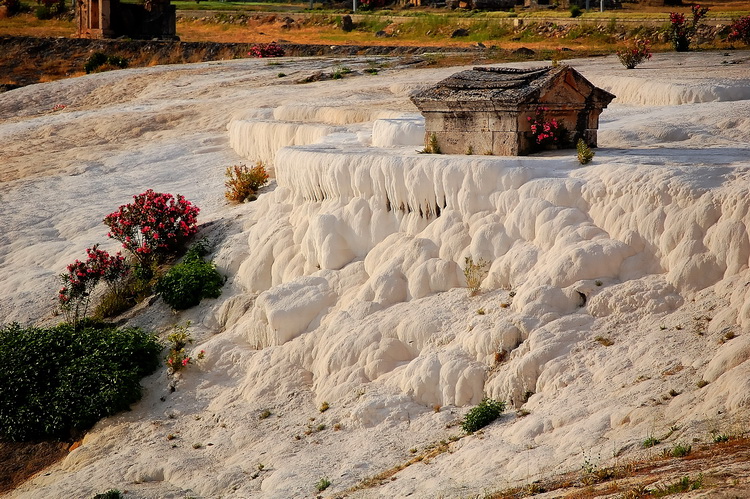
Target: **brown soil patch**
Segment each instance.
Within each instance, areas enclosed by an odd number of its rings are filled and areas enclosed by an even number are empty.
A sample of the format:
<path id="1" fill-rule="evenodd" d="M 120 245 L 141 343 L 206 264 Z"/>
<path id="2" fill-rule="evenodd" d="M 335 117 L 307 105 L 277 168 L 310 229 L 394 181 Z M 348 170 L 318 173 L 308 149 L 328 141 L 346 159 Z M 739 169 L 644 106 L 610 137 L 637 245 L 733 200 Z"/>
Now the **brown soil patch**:
<path id="1" fill-rule="evenodd" d="M 742 436 L 719 444 L 694 445 L 691 453 L 680 459 L 657 454 L 651 459 L 630 462 L 609 468 L 597 469 L 589 474 L 573 473 L 485 496 L 494 499 L 514 499 L 545 492 L 554 492 L 554 497 L 570 499 L 589 499 L 615 496 L 627 499 L 645 499 L 663 496 L 666 489 L 685 479 L 699 485 L 694 489 L 707 493 L 709 497 L 731 498 L 750 497 L 750 438 Z"/>
<path id="2" fill-rule="evenodd" d="M 96 51 L 129 59 L 129 67 L 138 67 L 233 59 L 247 57 L 252 43 L 232 43 L 120 40 L 98 40 L 63 38 L 45 38 L 0 36 L 0 91 L 7 90 L 30 84 L 83 75 L 86 60 Z M 329 56 L 336 57 L 357 55 L 374 56 L 380 55 L 401 56 L 417 56 L 425 53 L 442 54 L 424 62 L 430 65 L 451 65 L 473 63 L 485 63 L 549 58 L 553 53 L 549 50 L 531 55 L 514 54 L 512 49 L 479 50 L 475 47 L 392 45 L 335 45 L 282 43 L 287 56 Z M 592 51 L 568 51 L 561 55 L 568 57 L 581 57 L 597 53 Z M 527 44 L 530 48 L 536 44 Z"/>
<path id="3" fill-rule="evenodd" d="M 48 441 L 41 442 L 0 442 L 0 495 L 15 488 L 26 480 L 67 455 L 70 444 L 64 442 Z"/>

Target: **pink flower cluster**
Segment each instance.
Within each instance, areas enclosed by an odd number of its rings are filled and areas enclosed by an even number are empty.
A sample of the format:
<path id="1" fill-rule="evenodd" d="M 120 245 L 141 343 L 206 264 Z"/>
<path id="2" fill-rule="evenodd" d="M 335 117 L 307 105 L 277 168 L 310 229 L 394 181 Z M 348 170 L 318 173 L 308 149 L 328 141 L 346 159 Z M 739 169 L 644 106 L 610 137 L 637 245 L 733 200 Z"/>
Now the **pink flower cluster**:
<path id="1" fill-rule="evenodd" d="M 67 266 L 67 272 L 60 275 L 63 286 L 58 293 L 58 300 L 69 322 L 76 326 L 81 318 L 85 318 L 91 293 L 98 283 L 103 280 L 112 286 L 129 272 L 129 266 L 119 251 L 116 255 L 110 255 L 105 251 L 99 250 L 97 244 L 90 248 L 86 248 L 87 258 L 84 262 L 78 260 Z"/>
<path id="2" fill-rule="evenodd" d="M 115 255 L 109 255 L 105 250 L 98 250 L 98 244 L 90 248 L 86 248 L 87 259 L 84 263 L 78 260 L 67 266 L 67 274 L 62 274 L 63 287 L 59 291 L 59 302 L 64 305 L 78 298 L 88 296 L 101 279 L 112 282 L 127 274 L 128 266 L 120 252 Z"/>
<path id="3" fill-rule="evenodd" d="M 709 8 L 698 5 L 691 6 L 692 17 L 691 24 L 688 24 L 685 14 L 674 12 L 670 13 L 670 20 L 669 35 L 675 46 L 675 49 L 679 51 L 687 51 L 689 46 L 691 37 L 696 33 L 698 26 L 703 18 L 707 15 Z"/>
<path id="4" fill-rule="evenodd" d="M 727 38 L 729 42 L 740 41 L 750 46 L 750 15 L 735 20 L 730 27 L 730 32 Z"/>
<path id="5" fill-rule="evenodd" d="M 134 202 L 120 207 L 114 212 L 105 217 L 104 222 L 110 229 L 108 236 L 122 242 L 124 247 L 143 263 L 180 249 L 188 238 L 197 232 L 197 216 L 200 209 L 180 195 L 175 198 L 172 194 L 157 193 L 150 189 L 143 193 L 134 196 Z"/>
<path id="6" fill-rule="evenodd" d="M 275 42 L 271 42 L 267 44 L 257 44 L 253 45 L 248 53 L 249 56 L 254 57 L 262 58 L 269 57 L 281 57 L 285 55 L 285 52 L 283 48 Z"/>
<path id="7" fill-rule="evenodd" d="M 692 23 L 695 28 L 701 21 L 707 14 L 710 8 L 706 7 L 702 7 L 698 4 L 691 6 L 693 18 Z"/>
<path id="8" fill-rule="evenodd" d="M 560 125 L 558 121 L 554 119 L 547 121 L 546 122 L 544 114 L 548 109 L 545 107 L 541 107 L 536 110 L 535 118 L 527 117 L 527 121 L 531 123 L 530 128 L 533 136 L 537 145 L 542 146 L 553 145 L 559 143 L 559 134 L 558 132 Z"/>
<path id="9" fill-rule="evenodd" d="M 628 45 L 625 50 L 617 51 L 617 55 L 621 63 L 628 69 L 633 69 L 645 61 L 651 59 L 652 55 L 650 51 L 650 41 L 643 39 L 635 39 L 632 45 Z"/>
<path id="10" fill-rule="evenodd" d="M 183 367 L 187 366 L 187 364 L 191 362 L 191 358 L 189 357 L 183 357 L 181 361 L 177 358 L 169 357 L 168 356 L 167 361 L 168 366 L 173 367 L 176 365 Z"/>

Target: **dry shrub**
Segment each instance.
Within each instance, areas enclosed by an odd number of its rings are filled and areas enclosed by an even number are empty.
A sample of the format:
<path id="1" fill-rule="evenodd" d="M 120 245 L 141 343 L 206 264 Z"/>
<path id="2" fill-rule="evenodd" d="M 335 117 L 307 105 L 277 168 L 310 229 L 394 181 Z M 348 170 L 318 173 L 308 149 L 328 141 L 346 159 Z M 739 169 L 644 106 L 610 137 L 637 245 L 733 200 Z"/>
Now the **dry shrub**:
<path id="1" fill-rule="evenodd" d="M 490 262 L 488 262 L 480 258 L 476 263 L 472 257 L 465 257 L 465 265 L 463 270 L 470 296 L 474 296 L 479 293 L 480 287 L 482 282 L 488 273 L 488 267 Z"/>
<path id="2" fill-rule="evenodd" d="M 244 165 L 237 165 L 228 167 L 225 174 L 227 178 L 225 185 L 227 189 L 224 196 L 231 202 L 236 203 L 241 203 L 247 200 L 254 200 L 256 192 L 262 187 L 267 184 L 269 177 L 263 162 L 258 161 L 254 167 L 250 168 Z"/>

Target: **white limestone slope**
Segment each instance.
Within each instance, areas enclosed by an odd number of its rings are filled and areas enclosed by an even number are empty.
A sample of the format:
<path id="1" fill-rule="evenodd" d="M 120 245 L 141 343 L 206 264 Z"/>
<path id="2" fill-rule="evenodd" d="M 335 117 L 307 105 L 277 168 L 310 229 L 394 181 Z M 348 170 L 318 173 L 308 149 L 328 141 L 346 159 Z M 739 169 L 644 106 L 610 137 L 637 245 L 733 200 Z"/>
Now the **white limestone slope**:
<path id="1" fill-rule="evenodd" d="M 172 130 L 159 131 L 155 142 L 176 141 L 161 188 L 191 194 L 213 224 L 206 232 L 217 241 L 213 257 L 229 280 L 221 297 L 174 318 L 160 302 L 130 322 L 163 329 L 178 320 L 194 319 L 195 348 L 208 351 L 207 361 L 188 370 L 170 395 L 165 372 L 150 377 L 145 399 L 129 413 L 104 420 L 50 475 L 36 478 L 13 495 L 38 498 L 52 492 L 78 498 L 116 486 L 138 497 L 200 496 L 205 497 L 301 497 L 315 495 L 314 482 L 328 475 L 333 495 L 412 456 L 409 451 L 461 433 L 455 423 L 468 408 L 488 395 L 530 412 L 523 418 L 510 411 L 481 435 L 463 438 L 431 463 L 412 465 L 380 488 L 355 494 L 364 497 L 460 497 L 530 481 L 547 474 L 579 469 L 585 457 L 600 464 L 639 456 L 641 440 L 677 426 L 662 446 L 708 438 L 710 431 L 746 428 L 750 403 L 750 253 L 748 200 L 750 185 L 750 96 L 742 93 L 750 81 L 748 63 L 722 64 L 723 54 L 658 55 L 643 70 L 625 71 L 613 58 L 573 63 L 586 77 L 619 95 L 603 116 L 595 162 L 582 168 L 569 150 L 521 158 L 421 155 L 420 118 L 408 100 L 408 92 L 457 70 L 393 70 L 377 76 L 305 85 L 262 86 L 274 73 L 257 61 L 235 61 L 214 67 L 215 75 L 237 83 L 238 96 L 210 90 L 212 70 L 205 64 L 169 73 L 171 79 L 190 79 L 202 101 L 197 112 L 217 138 L 205 150 L 182 149 Z M 42 277 L 53 271 L 20 256 L 21 245 L 50 250 L 82 244 L 76 235 L 50 236 L 44 222 L 32 222 L 27 189 L 66 184 L 65 170 L 48 178 L 13 181 L 3 192 L 11 201 L 7 219 L 30 233 L 5 237 L 18 247 L 3 254 L 2 264 L 15 275 L 35 266 Z M 254 203 L 234 208 L 221 206 L 220 175 L 232 156 L 227 144 L 248 160 L 274 161 L 275 181 Z M 491 262 L 479 296 L 468 297 L 462 270 L 466 256 Z M 38 287 L 4 280 L 13 304 L 35 319 L 42 309 L 22 304 Z M 138 184 L 119 185 L 110 174 L 86 171 L 76 182 L 99 182 L 118 195 Z M 122 159 L 108 159 L 107 171 L 124 172 L 129 141 L 122 148 Z M 303 73 L 326 61 L 290 61 L 282 63 Z M 220 139 L 219 112 L 229 116 L 228 138 Z M 256 105 L 236 110 L 244 91 L 252 92 Z M 144 166 L 135 168 L 145 180 L 165 169 Z M 257 79 L 250 90 L 241 76 L 249 66 Z M 149 102 L 160 113 L 175 112 L 165 103 Z M 12 121 L 0 133 L 19 134 Z M 731 57 L 745 62 L 749 54 L 735 51 Z M 122 78 L 136 80 L 138 73 L 124 72 Z M 319 413 L 323 400 L 332 408 Z"/>

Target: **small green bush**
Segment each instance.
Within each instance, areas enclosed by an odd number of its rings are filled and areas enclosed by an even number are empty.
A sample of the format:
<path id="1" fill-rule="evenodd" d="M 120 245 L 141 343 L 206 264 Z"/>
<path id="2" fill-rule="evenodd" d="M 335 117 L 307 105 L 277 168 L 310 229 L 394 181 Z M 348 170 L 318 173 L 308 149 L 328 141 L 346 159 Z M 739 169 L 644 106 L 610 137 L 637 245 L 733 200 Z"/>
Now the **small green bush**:
<path id="1" fill-rule="evenodd" d="M 580 164 L 583 165 L 590 163 L 594 159 L 595 154 L 586 143 L 583 139 L 579 139 L 577 143 L 577 156 Z M 596 284 L 599 286 L 602 284 Z"/>
<path id="2" fill-rule="evenodd" d="M 118 68 L 126 68 L 129 63 L 128 59 L 120 56 L 112 55 L 109 56 L 101 52 L 94 52 L 87 60 L 84 65 L 84 69 L 88 75 L 103 66 L 107 65 Z"/>
<path id="3" fill-rule="evenodd" d="M 472 433 L 488 425 L 499 417 L 505 409 L 505 402 L 491 399 L 485 398 L 475 407 L 470 410 L 465 416 L 461 424 L 462 429 L 468 433 Z"/>
<path id="4" fill-rule="evenodd" d="M 331 481 L 326 477 L 321 477 L 319 481 L 317 482 L 315 486 L 318 491 L 321 492 L 328 488 L 331 484 Z"/>
<path id="5" fill-rule="evenodd" d="M 692 450 L 692 445 L 688 444 L 679 443 L 673 447 L 670 453 L 672 457 L 680 458 L 678 457 L 684 457 L 690 454 Z"/>
<path id="6" fill-rule="evenodd" d="M 100 66 L 106 63 L 107 59 L 106 53 L 98 52 L 94 52 L 86 61 L 84 65 L 84 69 L 86 72 L 88 74 L 95 70 Z"/>
<path id="7" fill-rule="evenodd" d="M 642 447 L 645 448 L 650 448 L 655 446 L 661 443 L 661 442 L 658 438 L 651 436 L 650 436 L 642 442 Z"/>
<path id="8" fill-rule="evenodd" d="M 581 16 L 583 13 L 582 9 L 577 5 L 572 5 L 569 10 L 570 12 L 571 18 L 575 18 Z"/>
<path id="9" fill-rule="evenodd" d="M 44 5 L 40 5 L 35 8 L 35 17 L 39 20 L 50 20 L 53 16 L 53 12 L 48 6 Z"/>
<path id="10" fill-rule="evenodd" d="M 16 323 L 0 327 L 0 438 L 18 441 L 42 438 L 66 438 L 73 432 L 86 430 L 103 417 L 125 410 L 141 396 L 140 379 L 154 371 L 159 366 L 159 357 L 162 347 L 153 336 L 137 328 L 119 329 L 109 325 L 84 320 L 77 331 L 69 323 L 48 328 L 22 327 Z"/>
<path id="11" fill-rule="evenodd" d="M 207 251 L 205 244 L 200 243 L 193 246 L 187 253 L 183 261 L 172 268 L 157 282 L 155 289 L 156 293 L 161 295 L 162 299 L 175 310 L 183 310 L 198 305 L 203 298 L 217 298 L 221 293 L 221 288 L 225 280 L 217 271 L 214 263 L 203 259 Z"/>
<path id="12" fill-rule="evenodd" d="M 121 492 L 116 489 L 111 489 L 103 493 L 96 494 L 92 499 L 120 499 L 123 497 Z"/>

